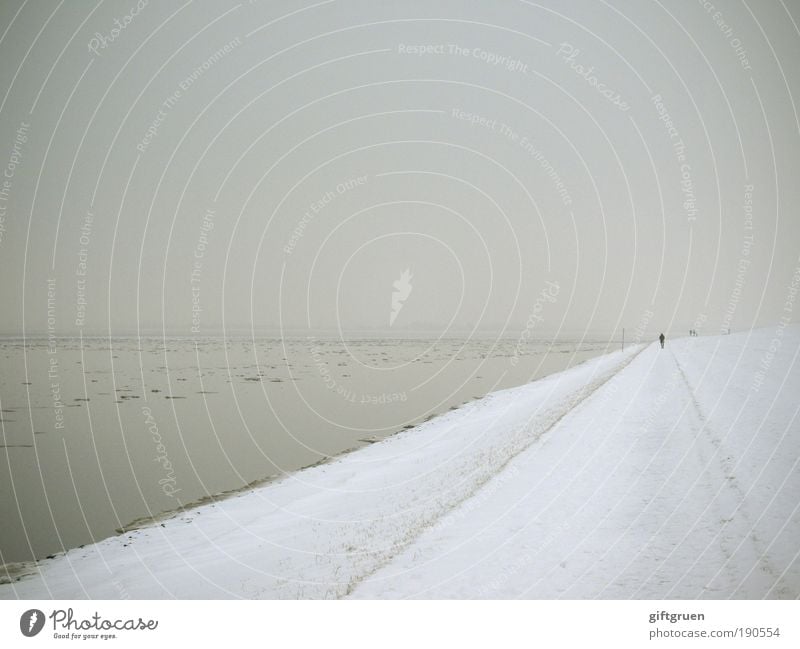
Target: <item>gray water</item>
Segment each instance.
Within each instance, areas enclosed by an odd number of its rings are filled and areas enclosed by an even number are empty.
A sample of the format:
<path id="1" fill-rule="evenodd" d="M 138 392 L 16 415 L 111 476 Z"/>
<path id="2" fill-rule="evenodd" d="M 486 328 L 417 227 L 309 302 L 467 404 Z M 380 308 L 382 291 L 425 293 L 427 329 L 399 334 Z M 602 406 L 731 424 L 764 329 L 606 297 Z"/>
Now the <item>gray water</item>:
<path id="1" fill-rule="evenodd" d="M 279 476 L 387 436 L 496 390 L 515 386 L 570 367 L 609 350 L 606 342 L 519 343 L 515 340 L 412 340 L 218 339 L 48 339 L 0 341 L 0 448 L 0 564 L 34 559 L 108 537 L 126 525 L 261 480 Z"/>

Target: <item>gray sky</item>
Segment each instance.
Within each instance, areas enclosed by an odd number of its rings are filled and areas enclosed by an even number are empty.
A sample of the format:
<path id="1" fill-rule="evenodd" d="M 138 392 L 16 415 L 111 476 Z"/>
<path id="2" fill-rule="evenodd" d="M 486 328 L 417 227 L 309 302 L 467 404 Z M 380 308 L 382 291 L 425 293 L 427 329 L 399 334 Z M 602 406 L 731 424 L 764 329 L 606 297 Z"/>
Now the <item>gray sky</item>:
<path id="1" fill-rule="evenodd" d="M 3 2 L 0 8 L 0 162 L 5 176 L 0 180 L 0 331 L 9 334 L 34 333 L 122 335 L 140 330 L 206 336 L 222 331 L 340 330 L 348 336 L 367 329 L 402 336 L 421 329 L 436 335 L 528 329 L 536 336 L 582 332 L 603 335 L 626 328 L 630 337 L 662 330 L 683 334 L 697 322 L 702 332 L 769 326 L 792 314 L 784 306 L 799 263 L 800 107 L 800 2 L 789 2 L 388 2 L 141 2 Z"/>

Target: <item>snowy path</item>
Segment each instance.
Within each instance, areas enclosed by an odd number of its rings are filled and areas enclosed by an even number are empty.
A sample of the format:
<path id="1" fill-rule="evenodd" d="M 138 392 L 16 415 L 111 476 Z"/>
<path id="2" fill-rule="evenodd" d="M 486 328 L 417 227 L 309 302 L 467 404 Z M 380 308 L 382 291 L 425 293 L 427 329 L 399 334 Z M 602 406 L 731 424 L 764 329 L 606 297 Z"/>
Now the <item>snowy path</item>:
<path id="1" fill-rule="evenodd" d="M 791 364 L 799 342 L 795 333 L 793 346 L 788 347 L 782 368 L 773 364 L 772 385 L 764 385 L 755 399 L 749 391 L 759 356 L 751 352 L 738 361 L 732 353 L 745 337 L 720 339 L 721 352 L 700 339 L 681 340 L 662 351 L 654 345 L 560 422 L 542 443 L 523 452 L 476 497 L 446 517 L 352 594 L 357 597 L 684 598 L 796 598 L 800 592 L 800 513 L 799 430 L 795 395 L 800 394 L 797 371 Z M 776 396 L 783 407 L 769 409 Z"/>
<path id="2" fill-rule="evenodd" d="M 394 437 L 242 495 L 199 508 L 157 524 L 40 563 L 37 574 L 0 587 L 1 598 L 301 597 L 674 598 L 774 597 L 795 599 L 800 593 L 800 426 L 798 418 L 800 328 L 789 328 L 758 392 L 753 381 L 773 332 L 690 339 L 617 352 L 531 384 L 496 393 Z"/>
<path id="3" fill-rule="evenodd" d="M 138 530 L 40 563 L 38 574 L 0 588 L 0 597 L 183 597 L 340 597 L 349 593 L 353 586 L 386 563 L 432 523 L 471 496 L 518 454 L 630 362 L 638 350 L 631 349 L 594 359 L 570 370 L 518 388 L 497 392 L 410 430 L 321 466 L 308 469 L 244 495 L 199 508 L 158 525 Z"/>

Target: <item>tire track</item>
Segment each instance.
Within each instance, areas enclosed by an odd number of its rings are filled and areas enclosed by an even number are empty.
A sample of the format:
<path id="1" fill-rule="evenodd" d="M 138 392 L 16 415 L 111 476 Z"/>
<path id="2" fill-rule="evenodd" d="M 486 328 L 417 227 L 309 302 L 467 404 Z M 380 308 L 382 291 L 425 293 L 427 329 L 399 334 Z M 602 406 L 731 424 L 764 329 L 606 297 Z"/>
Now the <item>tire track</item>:
<path id="1" fill-rule="evenodd" d="M 488 482 L 499 475 L 514 458 L 538 441 L 559 424 L 562 420 L 623 370 L 648 347 L 642 345 L 639 350 L 622 361 L 615 367 L 576 391 L 555 408 L 539 416 L 529 419 L 527 424 L 512 431 L 510 438 L 505 441 L 505 452 L 502 461 L 492 466 L 492 471 L 479 476 L 468 490 L 457 494 L 442 507 L 437 509 L 434 516 L 418 519 L 417 523 L 408 527 L 403 537 L 390 547 L 390 551 L 383 554 L 367 569 L 351 580 L 341 597 L 347 597 L 363 582 L 390 563 L 424 533 L 435 525 L 444 517 L 478 494 Z"/>
<path id="2" fill-rule="evenodd" d="M 755 531 L 755 524 L 746 507 L 747 493 L 741 486 L 735 472 L 736 463 L 733 457 L 726 451 L 723 438 L 713 430 L 695 395 L 690 383 L 680 363 L 673 353 L 672 355 L 688 394 L 703 433 L 715 450 L 711 457 L 707 461 L 701 452 L 701 460 L 705 462 L 704 470 L 708 470 L 715 461 L 722 476 L 721 484 L 712 497 L 712 502 L 717 499 L 726 487 L 733 491 L 733 497 L 737 505 L 733 512 L 726 518 L 722 518 L 722 526 L 717 535 L 718 538 L 735 519 L 739 513 L 748 529 L 747 536 L 757 557 L 762 571 L 777 580 L 779 573 L 769 560 L 766 549 Z M 724 563 L 714 578 L 718 577 L 722 571 L 742 545 L 741 543 L 731 552 L 720 542 L 720 548 L 726 558 Z"/>

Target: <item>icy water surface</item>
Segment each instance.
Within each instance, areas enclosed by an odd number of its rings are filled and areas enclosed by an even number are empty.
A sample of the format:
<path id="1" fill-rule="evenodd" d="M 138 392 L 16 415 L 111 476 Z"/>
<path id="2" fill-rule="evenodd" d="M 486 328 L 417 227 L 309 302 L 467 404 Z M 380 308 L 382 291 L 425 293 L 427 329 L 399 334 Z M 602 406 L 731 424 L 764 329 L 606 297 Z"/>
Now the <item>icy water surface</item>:
<path id="1" fill-rule="evenodd" d="M 38 558 L 107 537 L 137 519 L 154 515 L 273 476 L 279 476 L 397 432 L 494 390 L 515 386 L 569 367 L 609 350 L 607 343 L 528 343 L 522 350 L 516 340 L 328 340 L 310 338 L 287 340 L 106 339 L 0 340 L 0 448 L 0 563 Z"/>

